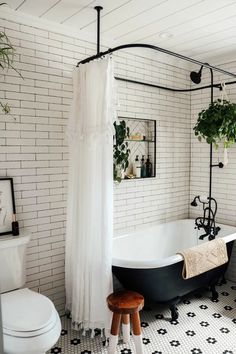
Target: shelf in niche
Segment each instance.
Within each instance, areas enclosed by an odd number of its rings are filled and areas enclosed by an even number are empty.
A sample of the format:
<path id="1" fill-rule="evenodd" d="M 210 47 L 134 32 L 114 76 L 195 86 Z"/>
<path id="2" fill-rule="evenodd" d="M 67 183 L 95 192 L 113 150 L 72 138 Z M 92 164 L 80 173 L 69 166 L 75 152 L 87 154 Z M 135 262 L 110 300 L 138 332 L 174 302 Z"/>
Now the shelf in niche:
<path id="1" fill-rule="evenodd" d="M 129 139 L 125 139 L 125 141 L 130 142 L 144 142 L 155 143 L 155 141 L 153 140 L 147 140 L 149 139 L 145 140 L 147 139 L 143 140 L 139 140 Z"/>
<path id="2" fill-rule="evenodd" d="M 122 179 L 126 181 L 129 180 L 146 180 L 152 178 L 156 177 L 155 176 L 151 176 L 149 177 L 141 177 L 127 178 Z"/>

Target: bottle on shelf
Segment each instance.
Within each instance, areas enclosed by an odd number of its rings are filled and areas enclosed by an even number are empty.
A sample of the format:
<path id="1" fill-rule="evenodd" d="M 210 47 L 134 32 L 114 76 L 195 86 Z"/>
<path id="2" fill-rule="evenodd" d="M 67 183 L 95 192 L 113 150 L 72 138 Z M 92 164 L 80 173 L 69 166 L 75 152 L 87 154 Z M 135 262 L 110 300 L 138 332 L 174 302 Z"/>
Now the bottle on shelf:
<path id="1" fill-rule="evenodd" d="M 137 177 L 135 178 L 140 178 L 141 176 L 141 165 L 139 160 L 139 156 L 137 154 L 134 162 L 133 165 L 133 174 Z"/>
<path id="2" fill-rule="evenodd" d="M 152 164 L 150 160 L 150 155 L 148 155 L 145 165 L 146 165 L 146 177 L 152 177 Z"/>
<path id="3" fill-rule="evenodd" d="M 12 235 L 14 236 L 18 236 L 19 234 L 19 225 L 17 220 L 16 219 L 16 214 L 13 214 L 12 221 Z"/>
<path id="4" fill-rule="evenodd" d="M 145 155 L 142 155 L 141 164 L 141 178 L 145 178 L 146 176 L 146 172 L 145 159 Z"/>

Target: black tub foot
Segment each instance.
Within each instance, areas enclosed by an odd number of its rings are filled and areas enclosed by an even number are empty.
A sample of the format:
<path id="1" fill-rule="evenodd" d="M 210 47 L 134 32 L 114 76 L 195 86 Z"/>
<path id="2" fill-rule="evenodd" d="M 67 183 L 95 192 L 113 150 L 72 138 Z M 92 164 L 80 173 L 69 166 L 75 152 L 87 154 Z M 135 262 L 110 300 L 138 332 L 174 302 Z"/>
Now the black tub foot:
<path id="1" fill-rule="evenodd" d="M 219 295 L 217 291 L 216 290 L 215 285 L 211 285 L 210 288 L 211 293 L 212 291 L 212 301 L 216 301 L 218 299 Z"/>
<path id="2" fill-rule="evenodd" d="M 171 305 L 170 307 L 171 315 L 171 320 L 174 321 L 178 319 L 178 315 L 179 316 L 177 307 L 175 305 Z"/>
<path id="3" fill-rule="evenodd" d="M 176 297 L 176 298 L 170 301 L 169 304 L 169 308 L 171 312 L 171 320 L 173 321 L 178 319 L 179 313 L 178 315 L 178 310 L 176 306 L 181 300 L 181 297 Z"/>

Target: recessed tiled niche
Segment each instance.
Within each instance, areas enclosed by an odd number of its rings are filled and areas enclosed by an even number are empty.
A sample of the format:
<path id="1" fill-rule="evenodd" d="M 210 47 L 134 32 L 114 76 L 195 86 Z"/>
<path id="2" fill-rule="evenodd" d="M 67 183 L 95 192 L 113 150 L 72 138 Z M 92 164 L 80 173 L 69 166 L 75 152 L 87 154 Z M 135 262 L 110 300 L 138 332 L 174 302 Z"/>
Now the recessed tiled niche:
<path id="1" fill-rule="evenodd" d="M 128 144 L 130 150 L 129 165 L 125 172 L 125 179 L 138 179 L 154 177 L 156 176 L 156 120 L 122 117 L 118 117 L 119 121 L 125 121 L 127 127 L 129 127 L 130 132 L 129 136 L 126 140 Z M 144 163 L 146 164 L 148 157 L 152 165 L 152 169 L 151 174 L 143 176 L 143 174 L 139 177 L 135 176 L 135 160 L 137 157 L 141 164 L 141 160 L 144 159 Z"/>

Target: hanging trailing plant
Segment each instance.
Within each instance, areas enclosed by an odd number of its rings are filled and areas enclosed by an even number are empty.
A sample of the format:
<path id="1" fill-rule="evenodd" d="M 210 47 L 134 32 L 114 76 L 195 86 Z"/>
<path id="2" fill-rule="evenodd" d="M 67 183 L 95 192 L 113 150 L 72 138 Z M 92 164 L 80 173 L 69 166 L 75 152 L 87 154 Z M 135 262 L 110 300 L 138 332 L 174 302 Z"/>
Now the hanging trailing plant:
<path id="1" fill-rule="evenodd" d="M 129 137 L 130 129 L 126 125 L 126 123 L 123 119 L 118 125 L 117 122 L 114 122 L 115 133 L 114 137 L 113 154 L 113 177 L 115 181 L 120 182 L 121 182 L 123 176 L 122 175 L 128 166 L 129 162 L 128 161 L 130 153 L 130 149 L 128 147 L 128 142 L 124 140 Z"/>
<path id="2" fill-rule="evenodd" d="M 1 31 L 0 32 L 0 68 L 3 70 L 8 69 L 10 68 L 14 70 L 22 77 L 18 70 L 13 67 L 13 63 L 15 54 L 15 50 L 5 32 Z M 4 103 L 0 100 L 0 106 L 5 114 L 9 114 L 10 112 L 10 107 L 8 103 Z M 7 4 L 5 3 L 0 3 L 0 6 Z"/>
<path id="3" fill-rule="evenodd" d="M 228 148 L 233 145 L 236 141 L 236 104 L 232 103 L 227 100 L 218 99 L 209 105 L 208 109 L 202 110 L 198 115 L 198 119 L 196 124 L 194 128 L 195 134 L 198 138 L 200 142 L 203 138 L 209 144 L 213 144 L 217 150 L 219 143 L 223 142 L 224 148 Z"/>

